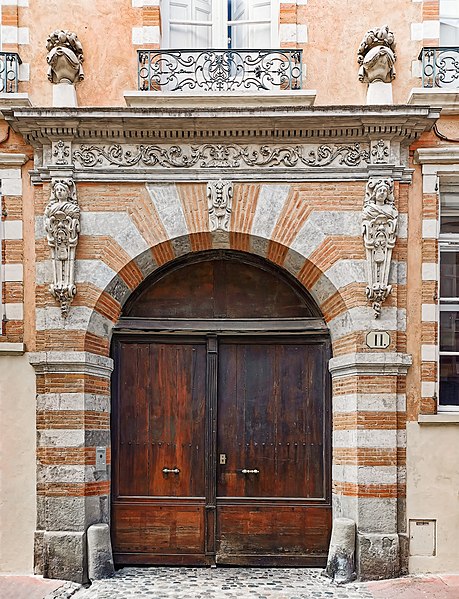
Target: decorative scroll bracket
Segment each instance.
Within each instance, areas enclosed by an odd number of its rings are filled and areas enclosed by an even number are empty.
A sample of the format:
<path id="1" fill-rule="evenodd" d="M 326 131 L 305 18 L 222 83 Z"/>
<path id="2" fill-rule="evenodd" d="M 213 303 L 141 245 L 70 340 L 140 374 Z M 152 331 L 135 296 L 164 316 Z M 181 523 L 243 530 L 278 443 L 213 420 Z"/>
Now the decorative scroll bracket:
<path id="1" fill-rule="evenodd" d="M 398 211 L 395 206 L 394 189 L 394 182 L 392 178 L 371 177 L 367 183 L 364 204 L 362 214 L 362 230 L 364 246 L 366 251 L 367 274 L 368 284 L 366 291 L 366 296 L 372 303 L 376 319 L 380 316 L 382 303 L 391 292 L 391 287 L 388 283 L 393 248 L 396 242 L 398 218 Z"/>
<path id="2" fill-rule="evenodd" d="M 229 222 L 232 208 L 233 186 L 231 181 L 219 179 L 218 181 L 210 181 L 207 185 L 207 192 L 209 216 L 209 223 L 210 231 L 222 230 L 229 231 Z"/>
<path id="3" fill-rule="evenodd" d="M 50 199 L 44 214 L 45 220 L 44 225 L 48 243 L 51 249 L 51 256 L 53 267 L 53 282 L 50 286 L 50 292 L 60 304 L 63 317 L 67 317 L 70 305 L 76 292 L 74 269 L 75 265 L 75 255 L 80 229 L 80 210 L 77 199 L 75 183 L 72 178 L 52 179 Z"/>

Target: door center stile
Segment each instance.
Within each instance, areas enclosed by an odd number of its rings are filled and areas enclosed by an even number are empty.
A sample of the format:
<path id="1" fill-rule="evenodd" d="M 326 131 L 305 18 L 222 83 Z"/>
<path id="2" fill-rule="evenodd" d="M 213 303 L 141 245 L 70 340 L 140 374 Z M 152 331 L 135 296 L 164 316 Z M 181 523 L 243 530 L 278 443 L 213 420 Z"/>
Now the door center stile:
<path id="1" fill-rule="evenodd" d="M 206 543 L 205 552 L 208 559 L 214 561 L 216 549 L 216 498 L 217 490 L 216 486 L 217 468 L 217 427 L 218 391 L 217 387 L 218 383 L 218 340 L 216 335 L 208 335 L 206 346 L 207 355 L 206 366 L 206 425 L 205 454 L 206 464 L 205 468 L 206 490 L 206 503 L 205 508 L 206 530 Z"/>

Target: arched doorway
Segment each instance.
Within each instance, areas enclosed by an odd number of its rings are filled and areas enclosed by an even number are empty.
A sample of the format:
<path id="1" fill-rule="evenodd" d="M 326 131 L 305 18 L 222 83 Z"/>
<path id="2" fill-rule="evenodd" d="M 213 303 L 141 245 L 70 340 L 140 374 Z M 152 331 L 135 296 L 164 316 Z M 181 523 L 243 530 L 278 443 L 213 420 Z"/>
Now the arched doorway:
<path id="1" fill-rule="evenodd" d="M 319 311 L 309 294 L 287 273 L 264 260 L 245 253 L 220 250 L 195 254 L 156 271 L 130 298 L 115 329 L 112 346 L 114 360 L 112 422 L 112 532 L 115 561 L 120 564 L 185 564 L 320 565 L 325 563 L 331 528 L 331 426 L 328 363 L 330 348 L 328 332 Z"/>

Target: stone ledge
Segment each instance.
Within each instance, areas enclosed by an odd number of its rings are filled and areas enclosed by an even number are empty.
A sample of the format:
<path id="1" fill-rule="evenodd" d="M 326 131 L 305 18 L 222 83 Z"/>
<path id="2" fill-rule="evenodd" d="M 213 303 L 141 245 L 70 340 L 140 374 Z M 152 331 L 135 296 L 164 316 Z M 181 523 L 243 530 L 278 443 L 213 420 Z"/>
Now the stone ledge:
<path id="1" fill-rule="evenodd" d="M 0 356 L 5 355 L 23 355 L 26 351 L 24 343 L 18 343 L 4 342 L 0 344 Z"/>
<path id="2" fill-rule="evenodd" d="M 79 373 L 110 378 L 113 367 L 113 359 L 88 352 L 66 352 L 52 351 L 50 352 L 34 352 L 29 354 L 29 361 L 38 374 L 51 373 Z"/>
<path id="3" fill-rule="evenodd" d="M 0 152 L 0 167 L 12 167 L 14 166 L 19 167 L 26 163 L 29 159 L 28 155 L 21 153 L 14 153 Z"/>
<path id="4" fill-rule="evenodd" d="M 352 376 L 371 375 L 392 375 L 405 374 L 412 363 L 412 355 L 393 352 L 367 352 L 365 353 L 353 353 L 329 359 L 329 369 L 333 378 Z"/>
<path id="5" fill-rule="evenodd" d="M 0 93 L 0 111 L 2 107 L 28 107 L 32 106 L 31 102 L 27 93 Z"/>
<path id="6" fill-rule="evenodd" d="M 412 88 L 408 100 L 408 104 L 412 105 L 416 105 L 440 107 L 442 110 L 442 115 L 455 115 L 459 114 L 459 89 L 427 88 Z"/>
<path id="7" fill-rule="evenodd" d="M 245 92 L 206 92 L 202 91 L 196 92 L 138 91 L 125 91 L 123 95 L 127 106 L 132 107 L 156 108 L 187 109 L 210 107 L 241 108 L 276 107 L 281 106 L 298 106 L 308 107 L 314 104 L 316 96 L 316 90 L 285 90 L 283 91 L 259 91 L 255 93 Z"/>
<path id="8" fill-rule="evenodd" d="M 418 423 L 421 425 L 443 425 L 448 424 L 459 425 L 459 411 L 455 412 L 439 412 L 433 415 L 420 414 L 418 417 Z"/>

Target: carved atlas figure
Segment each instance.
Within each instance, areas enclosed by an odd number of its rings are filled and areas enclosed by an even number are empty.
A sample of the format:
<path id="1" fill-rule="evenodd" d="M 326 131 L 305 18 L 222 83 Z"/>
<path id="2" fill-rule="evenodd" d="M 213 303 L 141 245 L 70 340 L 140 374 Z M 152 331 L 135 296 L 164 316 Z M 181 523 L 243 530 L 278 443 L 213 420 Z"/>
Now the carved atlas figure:
<path id="1" fill-rule="evenodd" d="M 391 285 L 388 284 L 392 253 L 396 241 L 398 218 L 398 211 L 395 206 L 394 189 L 394 181 L 390 178 L 371 178 L 367 184 L 364 204 L 362 214 L 362 229 L 364 245 L 366 250 L 367 274 L 368 285 L 366 289 L 367 298 L 373 302 L 372 306 L 375 312 L 375 319 L 380 316 L 382 303 L 391 292 Z"/>

